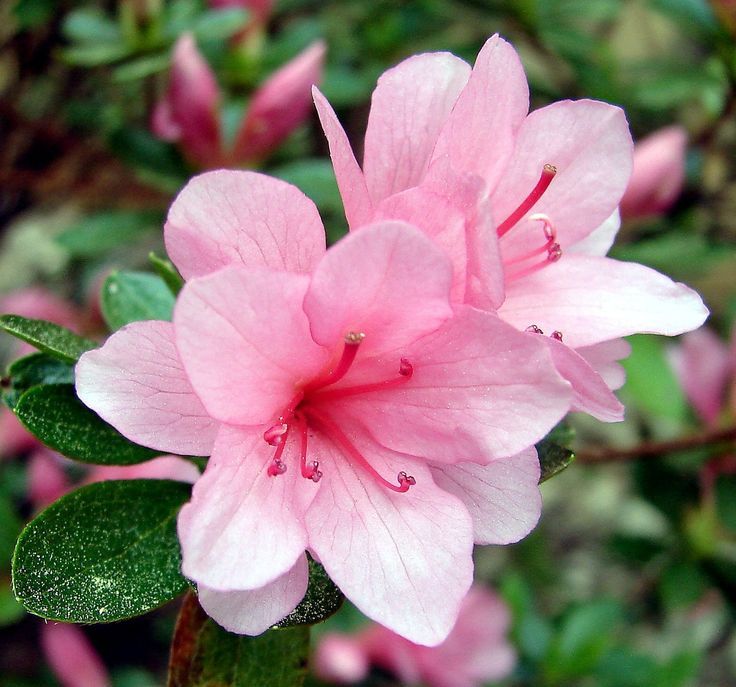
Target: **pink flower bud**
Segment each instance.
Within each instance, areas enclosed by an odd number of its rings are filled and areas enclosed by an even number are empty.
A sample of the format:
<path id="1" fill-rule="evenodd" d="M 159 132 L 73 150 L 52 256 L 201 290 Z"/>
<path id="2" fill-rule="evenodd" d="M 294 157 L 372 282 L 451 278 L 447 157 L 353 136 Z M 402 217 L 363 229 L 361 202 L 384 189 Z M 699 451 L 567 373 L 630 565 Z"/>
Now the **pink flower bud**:
<path id="1" fill-rule="evenodd" d="M 311 85 L 320 82 L 326 47 L 322 41 L 317 41 L 288 63 L 275 72 L 255 93 L 236 138 L 232 159 L 238 163 L 256 161 L 264 157 L 275 148 L 298 126 L 306 119 L 312 109 L 311 94 Z"/>
<path id="2" fill-rule="evenodd" d="M 187 33 L 179 38 L 174 48 L 169 84 L 163 99 L 157 105 L 152 116 L 151 127 L 155 135 L 166 141 L 179 141 L 186 157 L 199 167 L 215 167 L 220 165 L 221 155 L 221 140 L 218 110 L 220 95 L 214 74 L 198 50 L 192 35 Z"/>
<path id="3" fill-rule="evenodd" d="M 104 665 L 93 647 L 81 629 L 74 625 L 48 622 L 41 626 L 41 645 L 47 661 L 57 679 L 63 687 L 108 687 L 111 683 Z"/>
<path id="4" fill-rule="evenodd" d="M 652 134 L 636 144 L 634 152 L 634 163 L 632 175 L 620 205 L 622 217 L 628 218 L 649 216 L 661 214 L 667 211 L 675 201 L 680 193 L 684 182 L 687 138 L 685 130 L 679 126 L 670 126 Z"/>

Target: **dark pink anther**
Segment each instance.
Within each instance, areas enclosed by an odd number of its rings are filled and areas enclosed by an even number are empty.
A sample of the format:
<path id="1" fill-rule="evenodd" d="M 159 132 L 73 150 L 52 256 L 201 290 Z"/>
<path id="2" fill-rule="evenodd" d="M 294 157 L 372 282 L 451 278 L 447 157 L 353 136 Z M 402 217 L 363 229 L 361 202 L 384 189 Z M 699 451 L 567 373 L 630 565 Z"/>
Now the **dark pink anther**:
<path id="1" fill-rule="evenodd" d="M 555 262 L 559 260 L 562 256 L 562 250 L 559 244 L 555 242 L 549 247 L 548 252 L 547 258 L 549 262 Z"/>
<path id="2" fill-rule="evenodd" d="M 410 487 L 415 485 L 416 481 L 414 477 L 409 475 L 408 476 L 406 472 L 402 471 L 398 473 L 397 478 L 402 492 L 408 491 Z"/>
<path id="3" fill-rule="evenodd" d="M 540 334 L 544 334 L 543 330 L 540 328 L 535 324 L 531 324 L 524 330 L 529 333 Z"/>
<path id="4" fill-rule="evenodd" d="M 271 446 L 278 446 L 283 442 L 288 430 L 288 425 L 285 423 L 277 423 L 268 428 L 263 435 L 264 440 Z"/>
<path id="5" fill-rule="evenodd" d="M 563 340 L 563 333 L 555 329 L 550 336 L 550 337 L 558 341 L 562 342 Z"/>
<path id="6" fill-rule="evenodd" d="M 284 474 L 287 470 L 287 466 L 279 459 L 274 459 L 270 465 L 267 472 L 268 476 L 272 477 Z"/>
<path id="7" fill-rule="evenodd" d="M 411 377 L 413 373 L 413 367 L 409 360 L 405 358 L 401 358 L 399 370 L 399 374 L 404 377 Z"/>

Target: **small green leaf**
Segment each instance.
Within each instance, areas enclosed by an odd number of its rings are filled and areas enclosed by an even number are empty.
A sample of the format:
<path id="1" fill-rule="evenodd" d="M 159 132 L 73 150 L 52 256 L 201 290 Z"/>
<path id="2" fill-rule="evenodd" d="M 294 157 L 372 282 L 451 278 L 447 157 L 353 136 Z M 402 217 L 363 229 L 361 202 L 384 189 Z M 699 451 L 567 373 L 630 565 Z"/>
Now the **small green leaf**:
<path id="1" fill-rule="evenodd" d="M 560 472 L 569 466 L 575 458 L 574 452 L 568 448 L 574 438 L 574 430 L 564 423 L 560 423 L 552 430 L 548 436 L 536 445 L 541 471 L 539 483 L 542 483 Z"/>
<path id="2" fill-rule="evenodd" d="M 184 283 L 183 279 L 174 266 L 170 261 L 159 257 L 154 252 L 150 252 L 148 257 L 151 264 L 160 277 L 164 280 L 169 289 L 174 296 L 178 295 Z"/>
<path id="3" fill-rule="evenodd" d="M 118 82 L 123 82 L 132 81 L 144 78 L 163 71 L 169 66 L 170 60 L 170 56 L 168 52 L 150 55 L 146 55 L 137 59 L 128 62 L 116 68 L 113 73 L 113 81 Z"/>
<path id="4" fill-rule="evenodd" d="M 80 336 L 65 328 L 50 322 L 22 317 L 17 315 L 8 314 L 0 316 L 0 328 L 13 336 L 29 343 L 44 352 L 67 363 L 75 363 L 83 353 L 98 347 L 97 343 Z"/>
<path id="5" fill-rule="evenodd" d="M 60 51 L 61 56 L 64 61 L 72 65 L 87 67 L 92 67 L 104 65 L 116 62 L 130 54 L 130 47 L 122 43 L 86 43 Z"/>
<path id="6" fill-rule="evenodd" d="M 309 557 L 309 582 L 307 591 L 303 599 L 291 613 L 277 624 L 278 627 L 283 628 L 300 625 L 311 625 L 325 620 L 338 611 L 344 600 L 343 594 L 335 585 L 329 577 L 321 564 L 315 561 Z"/>
<path id="7" fill-rule="evenodd" d="M 6 380 L 7 386 L 3 387 L 2 396 L 9 408 L 14 409 L 21 395 L 31 387 L 42 384 L 74 384 L 74 371 L 72 366 L 44 353 L 35 353 L 14 361 L 8 368 Z"/>
<path id="8" fill-rule="evenodd" d="M 232 7 L 234 8 L 212 10 L 201 13 L 193 25 L 192 30 L 198 40 L 205 41 L 219 41 L 229 38 L 239 31 L 245 24 L 248 18 L 248 12 L 242 8 Z"/>
<path id="9" fill-rule="evenodd" d="M 84 462 L 105 465 L 130 465 L 151 459 L 161 453 L 130 442 L 80 401 L 72 385 L 43 385 L 31 388 L 21 396 L 15 408 L 15 413 L 24 425 L 46 445 L 68 457 Z"/>
<path id="10" fill-rule="evenodd" d="M 20 534 L 13 561 L 13 583 L 16 596 L 30 612 L 48 619 L 84 623 L 109 622 L 143 614 L 169 601 L 185 591 L 188 585 L 180 572 L 180 549 L 176 533 L 176 515 L 191 493 L 189 484 L 165 480 L 122 480 L 91 484 L 65 496 L 42 512 Z"/>
<path id="11" fill-rule="evenodd" d="M 119 42 L 123 39 L 116 23 L 106 16 L 104 12 L 97 8 L 88 7 L 75 9 L 67 14 L 63 24 L 63 32 L 68 41 L 93 44 L 107 44 Z"/>
<path id="12" fill-rule="evenodd" d="M 103 317 L 112 331 L 132 322 L 147 320 L 171 320 L 174 301 L 174 297 L 163 279 L 156 275 L 142 272 L 123 271 L 115 272 L 108 277 L 103 285 L 101 295 L 101 306 Z"/>
<path id="13" fill-rule="evenodd" d="M 68 228 L 55 237 L 55 241 L 60 245 L 72 256 L 78 258 L 89 258 L 105 255 L 115 249 L 128 246 L 145 235 L 159 230 L 163 220 L 159 212 L 141 211 L 127 211 L 118 210 L 96 213 L 85 217 Z"/>
<path id="14" fill-rule="evenodd" d="M 178 620 L 172 643 L 167 687 L 300 687 L 306 678 L 309 647 L 309 628 L 305 626 L 271 630 L 257 637 L 242 636 L 228 633 L 207 617 L 199 605 L 194 593 L 190 592 L 185 598 Z"/>

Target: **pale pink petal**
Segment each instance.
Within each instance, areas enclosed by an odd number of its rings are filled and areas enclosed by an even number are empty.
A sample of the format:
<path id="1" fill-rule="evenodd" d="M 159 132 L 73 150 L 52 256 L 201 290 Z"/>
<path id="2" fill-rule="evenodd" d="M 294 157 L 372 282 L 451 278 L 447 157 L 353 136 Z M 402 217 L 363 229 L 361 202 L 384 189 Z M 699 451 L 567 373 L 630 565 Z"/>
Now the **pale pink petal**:
<path id="1" fill-rule="evenodd" d="M 703 420 L 708 423 L 716 421 L 724 405 L 727 385 L 734 372 L 729 348 L 717 335 L 707 328 L 702 328 L 684 335 L 679 347 L 671 349 L 670 358 L 681 385 L 689 401 Z"/>
<path id="2" fill-rule="evenodd" d="M 562 332 L 566 344 L 574 348 L 590 345 L 639 332 L 669 335 L 674 335 L 698 328 L 709 314 L 699 295 L 684 285 L 641 265 L 617 261 L 604 257 L 569 255 L 535 273 L 519 279 L 507 285 L 506 300 L 498 312 L 501 317 L 521 330 L 533 323 L 547 333 L 557 330 Z"/>
<path id="3" fill-rule="evenodd" d="M 368 190 L 374 204 L 393 194 L 419 184 L 427 169 L 440 131 L 470 75 L 470 67 L 462 60 L 448 53 L 434 53 L 414 56 L 383 73 L 373 94 L 365 139 L 364 170 Z"/>
<path id="4" fill-rule="evenodd" d="M 151 117 L 151 130 L 156 137 L 168 142 L 175 142 L 180 140 L 183 131 L 174 118 L 170 100 L 165 97 L 155 105 Z"/>
<path id="5" fill-rule="evenodd" d="M 169 453 L 192 455 L 209 455 L 219 425 L 209 415 L 194 392 L 185 372 L 174 342 L 174 331 L 171 323 L 160 321 L 133 322 L 113 334 L 102 347 L 86 353 L 80 359 L 75 369 L 77 394 L 82 401 L 129 439 L 142 445 Z"/>
<path id="6" fill-rule="evenodd" d="M 687 144 L 687 133 L 682 126 L 669 126 L 655 132 L 637 143 L 634 149 L 633 170 L 629 184 L 621 201 L 621 214 L 627 218 L 652 216 L 666 212 L 677 199 L 682 189 L 685 179 L 685 160 Z"/>
<path id="7" fill-rule="evenodd" d="M 309 272 L 325 252 L 324 229 L 316 207 L 301 191 L 286 182 L 253 172 L 220 170 L 195 177 L 181 191 L 170 208 L 165 227 L 165 241 L 168 254 L 185 279 L 210 273 L 230 264 L 267 267 L 297 272 Z"/>
<path id="8" fill-rule="evenodd" d="M 356 159 L 349 141 L 345 132 L 332 108 L 322 93 L 315 86 L 312 91 L 317 112 L 324 132 L 328 142 L 331 158 L 349 227 L 354 229 L 370 222 L 373 215 L 373 204 L 369 195 L 363 173 Z"/>
<path id="9" fill-rule="evenodd" d="M 454 318 L 436 332 L 407 347 L 401 353 L 413 367 L 412 378 L 397 388 L 350 396 L 334 401 L 334 412 L 362 424 L 383 446 L 441 463 L 475 462 L 486 463 L 496 458 L 514 455 L 544 437 L 570 408 L 571 388 L 557 373 L 547 346 L 543 341 L 516 331 L 492 314 L 461 306 Z M 362 364 L 358 360 L 344 386 L 397 377 L 398 354 Z"/>
<path id="10" fill-rule="evenodd" d="M 245 591 L 220 591 L 211 589 L 202 584 L 198 584 L 198 595 L 201 606 L 212 619 L 225 629 L 238 634 L 257 635 L 263 633 L 294 610 L 302 599 L 306 591 L 309 577 L 306 556 L 302 554 L 292 568 L 272 582 L 256 589 Z"/>
<path id="11" fill-rule="evenodd" d="M 602 343 L 576 349 L 577 353 L 587 360 L 590 365 L 598 372 L 611 390 L 616 390 L 622 387 L 625 382 L 626 376 L 624 368 L 618 361 L 627 358 L 631 352 L 631 345 L 624 339 L 614 339 Z"/>
<path id="12" fill-rule="evenodd" d="M 35 509 L 40 509 L 55 501 L 66 493 L 71 487 L 71 482 L 65 473 L 59 456 L 45 448 L 40 448 L 29 457 L 26 477 L 27 483 L 27 495 Z"/>
<path id="13" fill-rule="evenodd" d="M 401 347 L 435 329 L 453 314 L 448 300 L 453 272 L 450 262 L 438 247 L 413 226 L 400 222 L 381 222 L 352 233 L 330 249 L 314 271 L 309 289 L 304 300 L 304 310 L 309 318 L 312 335 L 316 342 L 331 347 L 341 342 L 348 332 L 365 333 L 360 355 Z"/>
<path id="14" fill-rule="evenodd" d="M 513 155 L 492 195 L 494 216 L 498 224 L 503 223 L 530 193 L 537 183 L 545 164 L 555 165 L 557 172 L 548 188 L 530 212 L 547 214 L 557 230 L 557 239 L 563 250 L 583 239 L 608 219 L 616 208 L 627 184 L 631 170 L 632 143 L 626 119 L 621 109 L 601 102 L 583 100 L 558 102 L 530 113 L 520 129 Z M 524 254 L 540 244 L 538 227 L 523 219 L 503 237 L 504 257 Z"/>
<path id="15" fill-rule="evenodd" d="M 320 638 L 314 654 L 313 663 L 315 673 L 319 679 L 324 681 L 345 684 L 359 682 L 367 677 L 369 670 L 368 658 L 360 639 L 335 633 L 328 633 Z"/>
<path id="16" fill-rule="evenodd" d="M 270 476 L 267 471 L 276 450 L 263 440 L 263 428 L 239 428 L 223 425 L 204 474 L 195 484 L 191 501 L 182 508 L 178 521 L 178 532 L 182 547 L 182 572 L 189 578 L 209 589 L 226 592 L 258 589 L 282 576 L 292 569 L 306 548 L 307 536 L 302 515 L 320 486 L 302 478 L 298 468 L 298 441 L 288 441 L 282 458 L 288 470 L 279 476 Z"/>
<path id="17" fill-rule="evenodd" d="M 549 345 L 553 360 L 559 373 L 571 384 L 574 392 L 572 404 L 572 410 L 586 413 L 603 422 L 615 422 L 622 421 L 624 417 L 624 407 L 612 392 L 600 374 L 577 352 L 563 343 L 549 337 L 544 339 Z"/>
<path id="18" fill-rule="evenodd" d="M 106 669 L 99 656 L 81 629 L 75 625 L 47 622 L 41 625 L 41 645 L 45 658 L 55 676 L 63 687 L 107 687 L 112 684 Z"/>
<path id="19" fill-rule="evenodd" d="M 540 516 L 542 503 L 538 485 L 540 474 L 540 469 L 536 451 L 533 446 L 516 455 L 494 461 L 486 465 L 479 465 L 475 463 L 461 463 L 454 465 L 432 465 L 432 473 L 438 486 L 461 499 L 468 509 L 473 520 L 474 539 L 477 544 L 507 544 L 517 542 L 528 534 L 536 525 Z"/>
<path id="20" fill-rule="evenodd" d="M 308 276 L 259 268 L 232 266 L 210 275 L 189 281 L 180 293 L 174 313 L 177 346 L 192 385 L 208 412 L 223 422 L 242 425 L 255 425 L 274 421 L 295 395 L 297 383 L 315 376 L 327 363 L 327 352 L 312 340 L 302 304 L 309 282 Z"/>
<path id="21" fill-rule="evenodd" d="M 311 89 L 321 78 L 326 46 L 323 41 L 317 41 L 308 46 L 305 50 L 272 74 L 269 78 L 254 94 L 235 140 L 232 160 L 239 164 L 257 161 L 271 153 L 293 130 L 307 119 L 311 110 Z"/>
<path id="22" fill-rule="evenodd" d="M 585 238 L 569 247 L 566 253 L 576 253 L 597 256 L 605 256 L 608 252 L 613 244 L 621 224 L 621 216 L 617 208 L 606 221 Z"/>
<path id="23" fill-rule="evenodd" d="M 394 476 L 402 469 L 414 476 L 417 482 L 405 494 L 391 491 L 381 484 L 360 465 L 352 463 L 326 440 L 319 441 L 320 463 L 324 473 L 320 489 L 306 515 L 310 547 L 315 551 L 332 580 L 359 609 L 373 619 L 414 642 L 429 645 L 443 641 L 455 623 L 461 602 L 472 581 L 472 524 L 467 510 L 459 500 L 436 486 L 427 467 L 420 462 L 384 450 L 363 435 L 350 435 L 350 439 L 381 475 Z"/>
<path id="24" fill-rule="evenodd" d="M 453 168 L 477 174 L 483 177 L 490 188 L 495 186 L 507 163 L 514 149 L 514 138 L 527 113 L 529 105 L 529 94 L 525 74 L 517 53 L 510 44 L 496 35 L 487 41 L 478 55 L 467 85 L 458 99 L 439 137 L 432 160 L 446 159 Z"/>
<path id="25" fill-rule="evenodd" d="M 88 474 L 83 483 L 91 483 L 110 480 L 141 479 L 165 479 L 193 483 L 201 476 L 199 470 L 193 462 L 176 456 L 161 456 L 149 461 L 129 466 L 94 466 Z"/>

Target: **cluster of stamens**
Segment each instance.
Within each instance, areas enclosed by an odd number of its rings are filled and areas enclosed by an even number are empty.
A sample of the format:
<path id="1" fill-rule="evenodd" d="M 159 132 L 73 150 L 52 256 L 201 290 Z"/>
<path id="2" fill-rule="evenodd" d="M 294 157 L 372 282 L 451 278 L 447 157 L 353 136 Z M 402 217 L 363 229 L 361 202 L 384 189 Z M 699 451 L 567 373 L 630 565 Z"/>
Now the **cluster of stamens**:
<path id="1" fill-rule="evenodd" d="M 508 270 L 506 274 L 506 281 L 512 281 L 535 272 L 547 265 L 560 259 L 562 255 L 562 249 L 556 238 L 556 231 L 553 223 L 549 216 L 543 213 L 536 213 L 528 216 L 530 220 L 542 223 L 545 242 L 539 247 L 519 256 L 504 261 L 505 268 L 520 265 L 517 269 Z M 497 234 L 500 239 L 514 228 L 539 200 L 547 189 L 557 173 L 557 169 L 553 165 L 545 164 L 538 182 L 529 194 L 511 214 L 497 226 Z M 537 260 L 540 255 L 545 257 L 541 260 Z M 534 263 L 528 263 L 534 258 Z"/>
<path id="2" fill-rule="evenodd" d="M 530 324 L 525 330 L 526 332 L 540 335 L 544 335 L 544 331 L 539 327 L 535 324 Z M 550 334 L 550 338 L 554 339 L 560 342 L 564 341 L 562 332 L 555 330 Z"/>
<path id="3" fill-rule="evenodd" d="M 344 339 L 344 346 L 341 357 L 335 366 L 325 374 L 312 380 L 299 389 L 275 423 L 265 430 L 263 437 L 268 444 L 275 447 L 275 452 L 267 471 L 268 475 L 274 477 L 286 473 L 287 465 L 281 460 L 290 434 L 298 432 L 300 444 L 300 468 L 302 477 L 316 483 L 324 476 L 319 467 L 319 461 L 307 461 L 308 441 L 310 430 L 315 430 L 331 441 L 354 464 L 358 465 L 388 489 L 401 493 L 405 492 L 416 483 L 415 478 L 402 471 L 397 476 L 398 485 L 391 483 L 381 476 L 358 450 L 338 425 L 322 407 L 322 402 L 398 387 L 407 382 L 413 376 L 413 366 L 406 358 L 400 358 L 398 377 L 372 383 L 328 389 L 345 376 L 352 365 L 365 335 L 358 332 L 349 332 Z"/>

